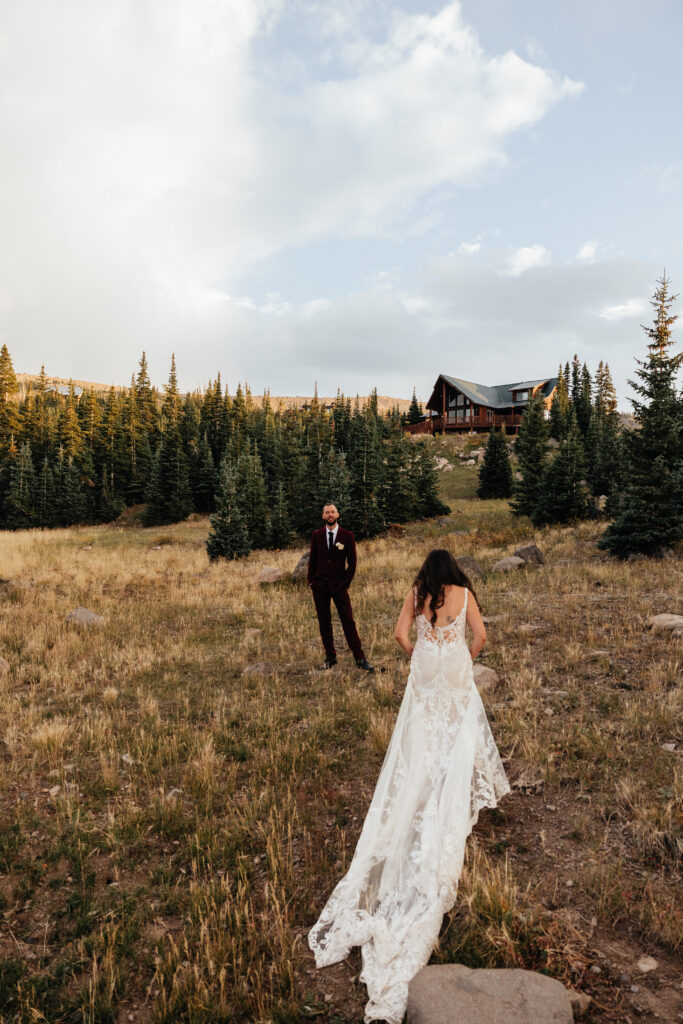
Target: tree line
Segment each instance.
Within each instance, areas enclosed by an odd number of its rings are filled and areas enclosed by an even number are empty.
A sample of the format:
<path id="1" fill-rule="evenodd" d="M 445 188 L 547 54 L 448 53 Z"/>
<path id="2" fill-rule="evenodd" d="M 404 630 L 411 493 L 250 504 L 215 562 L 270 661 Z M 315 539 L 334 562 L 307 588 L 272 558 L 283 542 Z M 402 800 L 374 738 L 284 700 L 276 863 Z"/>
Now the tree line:
<path id="1" fill-rule="evenodd" d="M 636 361 L 635 380 L 628 381 L 638 397 L 633 401 L 635 429 L 621 428 L 609 366 L 601 360 L 594 378 L 576 356 L 560 370 L 548 418 L 543 399 L 534 395 L 526 406 L 515 445 L 516 479 L 510 462 L 507 440 L 499 430 L 490 434 L 479 478 L 478 496 L 484 498 L 510 498 L 515 515 L 528 515 L 536 526 L 564 523 L 603 513 L 612 519 L 601 540 L 599 546 L 622 558 L 634 554 L 659 554 L 683 538 L 683 397 L 677 389 L 677 377 L 683 355 L 674 351 L 672 328 L 678 317 L 670 310 L 677 297 L 669 292 L 670 283 L 664 275 L 658 282 L 652 301 L 655 316 L 653 326 L 645 329 L 648 340 L 646 359 Z"/>
<path id="2" fill-rule="evenodd" d="M 234 555 L 258 547 L 280 547 L 317 524 L 324 501 L 336 502 L 345 522 L 361 538 L 378 533 L 390 522 L 403 522 L 448 511 L 440 499 L 432 455 L 403 436 L 403 417 L 396 408 L 380 414 L 375 391 L 364 407 L 339 392 L 331 410 L 325 411 L 315 396 L 307 409 L 272 408 L 267 392 L 259 404 L 240 384 L 231 396 L 218 375 L 203 393 L 180 394 L 174 357 L 162 393 L 151 385 L 145 353 L 129 387 L 100 393 L 88 388 L 79 396 L 72 384 L 64 395 L 51 388 L 43 367 L 37 382 L 21 401 L 10 354 L 4 345 L 0 351 L 0 527 L 9 529 L 111 522 L 128 506 L 144 503 L 143 522 L 150 526 L 182 521 L 192 512 L 226 514 L 226 500 L 236 524 Z"/>

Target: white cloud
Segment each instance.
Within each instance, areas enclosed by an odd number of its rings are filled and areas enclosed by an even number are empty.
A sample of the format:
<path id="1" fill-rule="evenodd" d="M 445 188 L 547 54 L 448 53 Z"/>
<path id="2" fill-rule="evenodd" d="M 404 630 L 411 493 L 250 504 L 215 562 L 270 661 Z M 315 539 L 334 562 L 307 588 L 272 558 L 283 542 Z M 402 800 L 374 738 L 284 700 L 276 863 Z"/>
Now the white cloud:
<path id="1" fill-rule="evenodd" d="M 647 309 L 647 302 L 643 300 L 634 298 L 622 303 L 602 307 L 598 312 L 598 316 L 609 321 L 618 321 L 641 316 Z"/>
<path id="2" fill-rule="evenodd" d="M 632 185 L 643 183 L 650 186 L 655 194 L 663 195 L 671 193 L 678 187 L 680 178 L 680 167 L 675 164 L 666 164 L 659 162 L 654 162 L 643 167 L 631 180 Z"/>
<path id="3" fill-rule="evenodd" d="M 597 240 L 589 240 L 582 244 L 577 252 L 576 257 L 580 262 L 586 262 L 590 263 L 595 260 L 599 244 Z"/>
<path id="4" fill-rule="evenodd" d="M 481 241 L 476 240 L 470 243 L 466 242 L 462 242 L 459 246 L 457 251 L 465 255 L 472 255 L 477 253 L 481 248 Z"/>
<path id="5" fill-rule="evenodd" d="M 519 249 L 508 258 L 505 266 L 504 273 L 514 277 L 518 277 L 527 271 L 534 268 L 548 265 L 551 261 L 551 253 L 542 245 L 537 244 L 527 247 L 523 247 Z"/>
<path id="6" fill-rule="evenodd" d="M 13 299 L 0 305 L 0 333 L 23 370 L 45 362 L 52 371 L 124 380 L 141 349 L 186 349 L 192 356 L 219 337 L 235 366 L 243 354 L 232 350 L 221 293 L 241 292 L 248 272 L 260 260 L 282 249 L 331 238 L 375 237 L 426 229 L 436 215 L 415 227 L 417 201 L 444 188 L 475 187 L 507 162 L 507 146 L 513 135 L 540 122 L 557 103 L 580 92 L 582 86 L 510 53 L 487 55 L 454 2 L 433 16 L 391 12 L 382 26 L 365 27 L 366 7 L 351 4 L 338 19 L 331 2 L 297 14 L 326 45 L 325 55 L 283 49 L 290 7 L 279 0 L 172 0 L 106 5 L 81 0 L 4 0 L 0 73 L 0 130 L 4 142 L 0 197 L 0 291 Z"/>

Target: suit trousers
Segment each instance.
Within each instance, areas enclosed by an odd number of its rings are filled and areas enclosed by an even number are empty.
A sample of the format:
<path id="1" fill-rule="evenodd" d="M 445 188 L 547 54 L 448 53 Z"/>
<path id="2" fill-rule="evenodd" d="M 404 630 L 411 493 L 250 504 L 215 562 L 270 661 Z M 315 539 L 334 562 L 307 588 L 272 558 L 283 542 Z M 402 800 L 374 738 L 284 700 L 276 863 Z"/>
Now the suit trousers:
<path id="1" fill-rule="evenodd" d="M 334 600 L 347 643 L 356 661 L 362 661 L 365 657 L 355 623 L 348 590 L 345 588 L 333 593 L 326 584 L 322 586 L 312 586 L 312 590 L 317 614 L 321 638 L 328 660 L 336 657 L 333 634 L 330 602 Z"/>

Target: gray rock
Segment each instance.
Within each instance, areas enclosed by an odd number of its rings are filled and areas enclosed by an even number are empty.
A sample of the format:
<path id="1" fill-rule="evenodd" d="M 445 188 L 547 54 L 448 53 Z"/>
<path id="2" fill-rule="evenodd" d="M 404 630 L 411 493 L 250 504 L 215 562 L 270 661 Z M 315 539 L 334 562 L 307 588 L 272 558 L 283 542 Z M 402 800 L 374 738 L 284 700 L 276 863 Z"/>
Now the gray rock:
<path id="1" fill-rule="evenodd" d="M 79 606 L 66 616 L 66 622 L 73 623 L 84 626 L 88 628 L 95 626 L 102 626 L 106 620 L 101 616 L 81 606 Z"/>
<path id="2" fill-rule="evenodd" d="M 669 630 L 674 631 L 683 627 L 683 616 L 674 614 L 664 613 L 649 617 L 648 624 L 655 632 L 665 631 Z"/>
<path id="3" fill-rule="evenodd" d="M 658 962 L 652 957 L 647 955 L 640 958 L 637 962 L 637 966 L 638 970 L 642 975 L 656 970 L 658 966 Z"/>
<path id="4" fill-rule="evenodd" d="M 270 662 L 260 662 L 247 666 L 243 671 L 243 675 L 250 675 L 269 676 L 274 674 L 278 670 L 278 666 Z"/>
<path id="5" fill-rule="evenodd" d="M 482 570 L 477 560 L 470 556 L 460 556 L 455 558 L 456 563 L 461 571 L 467 575 L 470 579 L 482 577 Z"/>
<path id="6" fill-rule="evenodd" d="M 299 559 L 292 573 L 292 579 L 306 579 L 307 577 L 308 566 L 310 558 L 310 552 L 305 552 Z"/>
<path id="7" fill-rule="evenodd" d="M 676 749 L 676 742 L 668 742 L 660 745 L 660 748 L 664 751 L 673 753 Z"/>
<path id="8" fill-rule="evenodd" d="M 475 664 L 473 668 L 474 680 L 479 692 L 495 692 L 499 684 L 500 680 L 498 674 L 490 667 L 480 664 Z"/>
<path id="9" fill-rule="evenodd" d="M 534 972 L 517 969 L 472 969 L 459 965 L 445 965 L 424 967 L 410 982 L 407 1009 L 407 1024 L 521 1024 L 572 1024 L 574 1018 L 570 998 L 563 985 L 557 980 Z"/>
<path id="10" fill-rule="evenodd" d="M 4 658 L 0 656 L 0 675 L 5 674 L 9 671 L 10 666 L 8 661 Z"/>
<path id="11" fill-rule="evenodd" d="M 472 466 L 476 465 L 476 461 L 473 459 L 467 459 L 464 464 L 468 466 Z"/>
<path id="12" fill-rule="evenodd" d="M 492 572 L 507 572 L 524 567 L 527 563 L 523 559 L 515 555 L 501 559 L 492 566 Z"/>
<path id="13" fill-rule="evenodd" d="M 582 1017 L 590 1007 L 593 1001 L 591 996 L 586 993 L 569 989 L 568 994 L 575 1019 Z"/>
<path id="14" fill-rule="evenodd" d="M 438 525 L 445 528 L 451 525 L 451 521 L 450 517 L 441 517 L 438 521 Z"/>
<path id="15" fill-rule="evenodd" d="M 534 544 L 527 545 L 517 548 L 514 552 L 514 556 L 521 558 L 528 564 L 539 565 L 544 565 L 544 558 L 540 549 Z"/>
<path id="16" fill-rule="evenodd" d="M 289 574 L 285 571 L 276 567 L 270 566 L 265 566 L 258 574 L 255 581 L 260 584 L 267 584 L 279 582 L 288 578 Z"/>

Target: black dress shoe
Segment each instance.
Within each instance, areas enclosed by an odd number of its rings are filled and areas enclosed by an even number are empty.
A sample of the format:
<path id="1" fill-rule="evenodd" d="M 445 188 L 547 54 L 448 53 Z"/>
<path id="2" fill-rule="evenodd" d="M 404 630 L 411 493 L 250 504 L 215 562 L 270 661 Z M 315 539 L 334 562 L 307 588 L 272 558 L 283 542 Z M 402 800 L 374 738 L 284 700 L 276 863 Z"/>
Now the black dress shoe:
<path id="1" fill-rule="evenodd" d="M 337 664 L 337 660 L 336 656 L 332 658 L 327 658 L 323 664 L 320 668 L 322 670 L 329 670 Z"/>
<path id="2" fill-rule="evenodd" d="M 369 673 L 375 673 L 375 669 L 368 661 L 366 657 L 361 660 L 356 661 L 356 665 L 361 669 Z"/>

